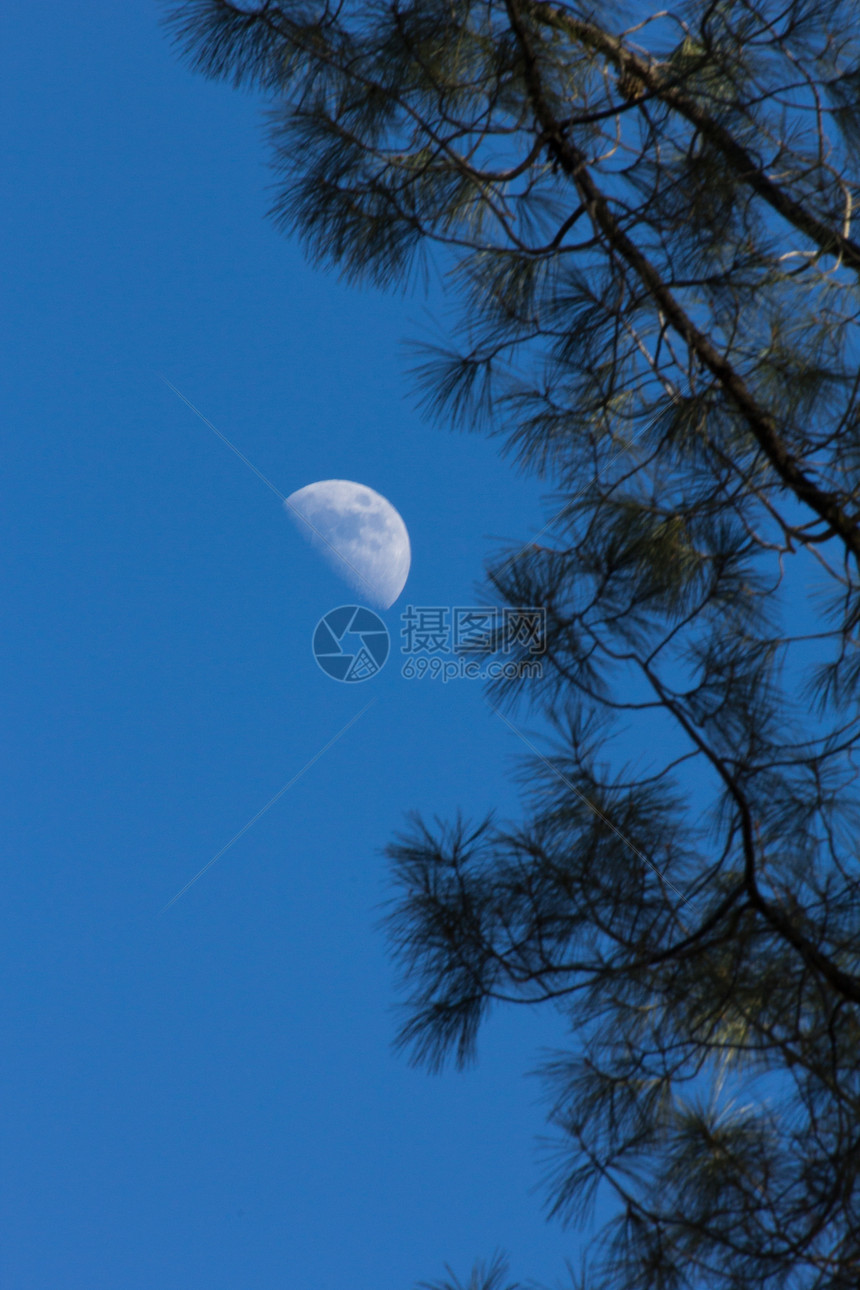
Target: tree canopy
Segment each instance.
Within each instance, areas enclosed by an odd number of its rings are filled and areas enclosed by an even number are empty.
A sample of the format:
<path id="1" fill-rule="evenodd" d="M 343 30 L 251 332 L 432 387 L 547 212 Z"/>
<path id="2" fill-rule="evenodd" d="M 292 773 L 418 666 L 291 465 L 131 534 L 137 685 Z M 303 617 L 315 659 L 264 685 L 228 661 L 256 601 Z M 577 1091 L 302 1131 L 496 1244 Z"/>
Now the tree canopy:
<path id="1" fill-rule="evenodd" d="M 499 1002 L 558 1008 L 570 1038 L 544 1071 L 558 1148 L 548 1185 L 551 1209 L 566 1222 L 580 1218 L 598 1196 L 614 1199 L 615 1215 L 582 1283 L 621 1290 L 767 1288 L 848 1290 L 860 1283 L 860 921 L 856 773 L 860 527 L 859 243 L 852 228 L 860 168 L 860 43 L 854 4 L 841 0 L 687 0 L 671 10 L 604 0 L 355 0 L 234 5 L 223 0 L 184 0 L 168 20 L 178 47 L 196 69 L 265 94 L 278 190 L 272 215 L 320 262 L 393 290 L 437 267 L 456 312 L 448 334 L 423 352 L 416 373 L 429 413 L 488 433 L 553 491 L 552 518 L 535 541 L 492 558 L 486 584 L 498 603 L 547 610 L 544 675 L 497 682 L 487 696 L 505 722 L 522 706 L 553 723 L 555 743 L 524 762 L 522 820 L 414 821 L 389 847 L 396 891 L 387 925 L 408 998 L 401 1040 L 418 1062 L 469 1061 L 488 1009 Z M 503 1284 L 496 1264 L 473 1277 L 475 1290 Z"/>

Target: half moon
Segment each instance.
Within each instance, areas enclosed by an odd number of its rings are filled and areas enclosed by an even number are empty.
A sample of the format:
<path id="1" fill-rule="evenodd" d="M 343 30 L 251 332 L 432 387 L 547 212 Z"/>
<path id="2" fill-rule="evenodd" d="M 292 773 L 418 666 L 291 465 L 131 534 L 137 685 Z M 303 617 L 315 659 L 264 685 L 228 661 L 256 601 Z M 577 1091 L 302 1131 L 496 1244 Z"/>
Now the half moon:
<path id="1" fill-rule="evenodd" d="M 301 533 L 323 556 L 335 572 L 360 595 L 378 607 L 387 608 L 400 596 L 407 579 L 411 562 L 411 551 L 408 532 L 401 516 L 386 498 L 365 485 L 345 480 L 325 480 L 310 484 L 292 493 L 283 504 Z"/>

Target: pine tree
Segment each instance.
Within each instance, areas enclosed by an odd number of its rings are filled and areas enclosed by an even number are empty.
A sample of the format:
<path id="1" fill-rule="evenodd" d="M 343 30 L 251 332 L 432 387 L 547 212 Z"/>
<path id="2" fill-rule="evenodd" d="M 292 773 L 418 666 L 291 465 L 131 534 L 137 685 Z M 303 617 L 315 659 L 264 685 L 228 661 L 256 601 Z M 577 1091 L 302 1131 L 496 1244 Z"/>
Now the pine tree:
<path id="1" fill-rule="evenodd" d="M 487 586 L 500 606 L 541 606 L 548 617 L 542 676 L 510 675 L 488 691 L 501 718 L 512 723 L 517 703 L 552 723 L 555 743 L 523 764 L 523 819 L 426 823 L 419 815 L 389 847 L 396 886 L 388 926 L 408 1000 L 401 1040 L 418 1062 L 470 1061 L 487 1010 L 503 1001 L 557 1008 L 570 1039 L 545 1071 L 558 1150 L 548 1184 L 553 1212 L 572 1223 L 600 1196 L 614 1198 L 616 1214 L 581 1284 L 618 1290 L 847 1290 L 860 1284 L 860 816 L 856 788 L 860 518 L 859 242 L 852 232 L 860 169 L 860 44 L 851 0 L 687 0 L 671 12 L 604 0 L 362 0 L 248 4 L 187 0 L 169 18 L 174 39 L 196 69 L 264 92 L 280 186 L 273 217 L 302 238 L 312 259 L 398 290 L 429 265 L 439 269 L 458 314 L 450 335 L 424 354 L 417 373 L 429 412 L 498 436 L 522 469 L 539 473 L 554 493 L 553 517 L 538 540 L 491 561 Z M 497 1264 L 471 1278 L 475 1290 L 504 1282 Z"/>

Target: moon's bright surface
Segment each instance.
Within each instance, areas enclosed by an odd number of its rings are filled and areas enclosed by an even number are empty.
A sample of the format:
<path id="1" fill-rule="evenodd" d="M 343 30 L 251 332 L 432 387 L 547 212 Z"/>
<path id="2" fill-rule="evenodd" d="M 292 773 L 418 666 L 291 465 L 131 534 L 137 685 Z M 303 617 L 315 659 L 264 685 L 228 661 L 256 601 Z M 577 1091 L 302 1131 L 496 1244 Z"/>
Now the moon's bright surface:
<path id="1" fill-rule="evenodd" d="M 292 493 L 285 501 L 285 507 L 301 533 L 324 557 L 336 573 L 361 596 L 378 607 L 387 608 L 397 599 L 406 583 L 411 563 L 411 551 L 408 532 L 401 516 L 386 498 L 368 486 L 345 480 L 325 480 L 310 484 Z"/>

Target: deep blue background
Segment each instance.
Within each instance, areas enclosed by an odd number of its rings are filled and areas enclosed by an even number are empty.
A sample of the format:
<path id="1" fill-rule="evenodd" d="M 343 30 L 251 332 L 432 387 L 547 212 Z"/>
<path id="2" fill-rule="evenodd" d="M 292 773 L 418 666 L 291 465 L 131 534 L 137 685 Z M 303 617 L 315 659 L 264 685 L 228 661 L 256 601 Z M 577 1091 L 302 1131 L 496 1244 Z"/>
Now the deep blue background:
<path id="1" fill-rule="evenodd" d="M 515 478 L 489 443 L 427 426 L 415 413 L 401 340 L 428 328 L 425 303 L 352 290 L 309 267 L 263 217 L 272 199 L 257 102 L 194 77 L 173 58 L 153 4 L 6 2 L 2 21 L 5 308 L 2 347 L 5 745 L 3 827 L 0 1282 L 7 1290 L 275 1290 L 397 1290 L 505 1247 L 518 1274 L 555 1279 L 577 1242 L 541 1217 L 538 1085 L 525 1079 L 539 1045 L 561 1037 L 548 1018 L 516 1014 L 489 1025 L 477 1070 L 433 1078 L 392 1053 L 396 988 L 377 923 L 388 888 L 380 851 L 409 810 L 517 813 L 509 771 L 523 747 L 486 707 L 479 683 L 403 682 L 393 661 L 367 686 L 338 686 L 315 667 L 309 644 L 318 617 L 351 596 L 300 539 L 273 496 L 158 379 L 165 374 L 285 493 L 323 477 L 354 478 L 386 494 L 407 520 L 414 562 L 405 595 L 385 617 L 395 633 L 403 606 L 469 603 L 494 538 L 528 539 L 545 519 L 535 484 Z M 375 704 L 208 873 L 162 916 L 161 907 L 373 697 Z"/>

